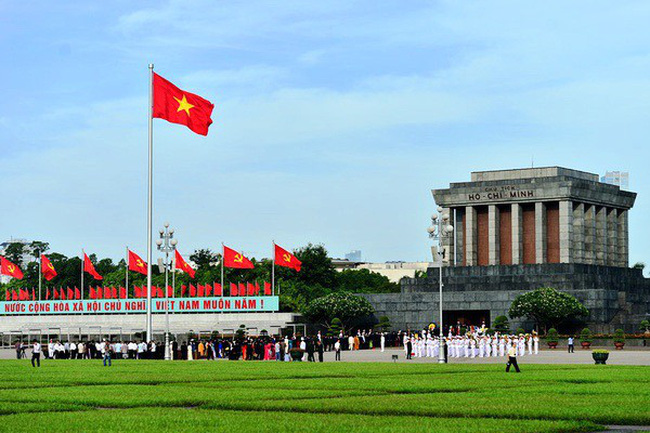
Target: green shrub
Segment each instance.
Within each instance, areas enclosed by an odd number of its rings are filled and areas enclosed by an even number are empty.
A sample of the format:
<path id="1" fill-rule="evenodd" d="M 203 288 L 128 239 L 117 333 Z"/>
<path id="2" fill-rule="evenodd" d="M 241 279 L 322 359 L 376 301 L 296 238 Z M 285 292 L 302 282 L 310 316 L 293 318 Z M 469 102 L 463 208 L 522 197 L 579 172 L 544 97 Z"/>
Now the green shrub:
<path id="1" fill-rule="evenodd" d="M 609 351 L 607 350 L 600 349 L 596 349 L 592 351 L 592 353 L 597 354 L 609 354 Z"/>
<path id="2" fill-rule="evenodd" d="M 640 324 L 640 329 L 645 332 L 649 332 L 650 330 L 650 321 L 648 320 L 642 320 Z"/>
<path id="3" fill-rule="evenodd" d="M 613 341 L 616 343 L 624 343 L 625 341 L 625 335 L 623 330 L 621 329 L 616 329 L 614 333 L 614 336 Z"/>
<path id="4" fill-rule="evenodd" d="M 495 331 L 502 333 L 509 333 L 510 327 L 509 322 L 507 317 L 503 315 L 500 315 L 495 318 L 492 324 L 492 329 Z"/>
<path id="5" fill-rule="evenodd" d="M 592 335 L 591 331 L 587 328 L 585 328 L 581 331 L 581 335 L 580 338 L 581 342 L 585 342 L 590 343 L 592 342 Z"/>
<path id="6" fill-rule="evenodd" d="M 550 328 L 547 333 L 547 341 L 553 343 L 557 343 L 559 342 L 559 338 L 557 330 L 554 328 Z"/>
<path id="7" fill-rule="evenodd" d="M 517 327 L 516 333 L 517 335 L 521 334 L 525 334 L 525 330 L 523 328 L 519 327 L 518 329 Z"/>

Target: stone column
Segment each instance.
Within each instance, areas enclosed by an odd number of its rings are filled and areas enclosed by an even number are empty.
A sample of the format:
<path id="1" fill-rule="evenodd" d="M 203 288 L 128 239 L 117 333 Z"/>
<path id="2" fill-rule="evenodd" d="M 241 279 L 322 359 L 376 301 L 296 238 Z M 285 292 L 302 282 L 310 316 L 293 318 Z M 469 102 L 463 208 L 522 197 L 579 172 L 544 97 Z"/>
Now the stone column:
<path id="1" fill-rule="evenodd" d="M 613 208 L 607 208 L 607 230 L 606 234 L 607 242 L 607 251 L 605 263 L 609 266 L 617 266 L 619 258 L 618 243 L 618 220 L 617 209 Z"/>
<path id="2" fill-rule="evenodd" d="M 449 266 L 454 264 L 455 245 L 454 244 L 454 234 L 453 232 L 449 234 L 442 238 L 443 240 L 444 255 L 443 260 L 443 266 Z M 454 215 L 452 208 L 444 208 L 442 213 L 447 219 L 442 225 L 453 225 L 454 223 L 453 217 Z"/>
<path id="3" fill-rule="evenodd" d="M 546 241 L 547 243 L 546 234 L 546 214 L 544 202 L 535 202 L 535 241 L 536 263 L 540 264 L 542 263 L 546 263 Z"/>
<path id="4" fill-rule="evenodd" d="M 570 201 L 559 201 L 559 236 L 560 258 L 560 263 L 568 263 L 573 262 L 573 203 Z"/>
<path id="5" fill-rule="evenodd" d="M 585 263 L 585 249 L 584 245 L 585 239 L 585 205 L 582 203 L 574 203 L 573 208 L 573 237 L 572 244 L 573 262 L 578 263 Z"/>
<path id="6" fill-rule="evenodd" d="M 512 244 L 511 248 L 512 252 L 512 261 L 513 265 L 523 264 L 523 241 L 522 232 L 523 232 L 521 207 L 518 203 L 511 204 L 511 216 Z"/>
<path id="7" fill-rule="evenodd" d="M 471 206 L 467 206 L 465 209 L 465 215 L 466 227 L 465 231 L 466 235 L 466 266 L 473 266 L 477 265 L 477 217 L 475 208 Z"/>
<path id="8" fill-rule="evenodd" d="M 499 223 L 499 211 L 496 205 L 489 205 L 488 210 L 488 232 L 489 254 L 489 265 L 499 265 L 500 263 Z"/>
<path id="9" fill-rule="evenodd" d="M 607 217 L 606 219 L 607 208 L 603 206 L 596 207 L 596 223 L 594 244 L 595 256 L 595 264 L 602 265 L 606 265 L 607 247 Z"/>
<path id="10" fill-rule="evenodd" d="M 596 264 L 595 247 L 595 235 L 596 213 L 595 205 L 585 205 L 585 218 L 584 223 L 585 227 L 584 244 L 584 251 L 585 263 L 590 264 Z"/>
<path id="11" fill-rule="evenodd" d="M 618 209 L 618 222 L 617 226 L 618 238 L 618 254 L 619 258 L 618 262 L 618 266 L 627 267 L 629 266 L 629 248 L 628 244 L 629 240 L 628 225 L 628 211 Z"/>

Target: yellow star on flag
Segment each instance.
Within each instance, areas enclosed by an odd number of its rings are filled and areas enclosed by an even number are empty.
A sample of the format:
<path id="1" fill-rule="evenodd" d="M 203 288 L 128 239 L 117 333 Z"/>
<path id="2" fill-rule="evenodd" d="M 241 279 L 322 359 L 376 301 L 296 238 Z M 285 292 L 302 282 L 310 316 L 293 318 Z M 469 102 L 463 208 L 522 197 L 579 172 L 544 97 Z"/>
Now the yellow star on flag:
<path id="1" fill-rule="evenodd" d="M 174 98 L 179 104 L 177 111 L 177 112 L 184 111 L 185 111 L 189 118 L 190 114 L 190 109 L 195 107 L 187 101 L 185 95 L 183 95 L 181 100 L 175 97 Z"/>

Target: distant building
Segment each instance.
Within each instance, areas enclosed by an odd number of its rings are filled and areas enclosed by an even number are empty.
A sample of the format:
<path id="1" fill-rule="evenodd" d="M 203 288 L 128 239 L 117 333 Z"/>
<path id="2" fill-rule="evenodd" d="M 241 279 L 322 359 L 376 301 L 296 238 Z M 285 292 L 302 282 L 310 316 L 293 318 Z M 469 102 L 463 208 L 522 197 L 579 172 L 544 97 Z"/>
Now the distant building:
<path id="1" fill-rule="evenodd" d="M 380 263 L 366 263 L 358 261 L 352 261 L 347 259 L 332 259 L 333 265 L 336 271 L 342 271 L 348 269 L 352 269 L 357 270 L 366 269 L 372 272 L 377 273 L 386 277 L 392 282 L 399 283 L 402 278 L 406 277 L 411 278 L 415 278 L 417 271 L 425 272 L 428 268 L 434 265 L 428 262 L 405 262 L 399 261 Z"/>
<path id="2" fill-rule="evenodd" d="M 622 189 L 629 189 L 629 172 L 615 171 L 607 171 L 604 176 L 601 177 L 601 182 L 618 186 Z"/>
<path id="3" fill-rule="evenodd" d="M 354 250 L 344 255 L 345 259 L 354 262 L 361 262 L 362 258 L 362 254 L 360 250 Z"/>

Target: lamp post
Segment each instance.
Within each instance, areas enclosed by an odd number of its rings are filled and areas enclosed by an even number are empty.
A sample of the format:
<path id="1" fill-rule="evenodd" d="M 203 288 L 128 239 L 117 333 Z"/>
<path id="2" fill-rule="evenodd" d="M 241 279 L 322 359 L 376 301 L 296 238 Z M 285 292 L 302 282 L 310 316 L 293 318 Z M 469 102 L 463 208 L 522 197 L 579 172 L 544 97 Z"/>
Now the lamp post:
<path id="1" fill-rule="evenodd" d="M 439 267 L 439 352 L 438 363 L 445 363 L 446 359 L 444 353 L 444 345 L 443 308 L 443 295 L 442 268 L 444 252 L 443 245 L 443 239 L 449 237 L 453 232 L 454 228 L 449 222 L 449 214 L 444 212 L 443 208 L 438 205 L 437 212 L 431 216 L 432 224 L 427 230 L 429 237 L 437 243 L 437 251 Z"/>
<path id="2" fill-rule="evenodd" d="M 169 320 L 169 295 L 168 286 L 169 254 L 175 251 L 177 243 L 177 239 L 173 239 L 174 229 L 169 227 L 169 223 L 164 223 L 164 229 L 159 229 L 160 239 L 156 241 L 158 250 L 165 253 L 165 300 L 166 300 L 165 309 L 166 330 L 165 333 L 165 360 L 171 360 L 171 354 L 169 338 L 170 329 Z"/>

